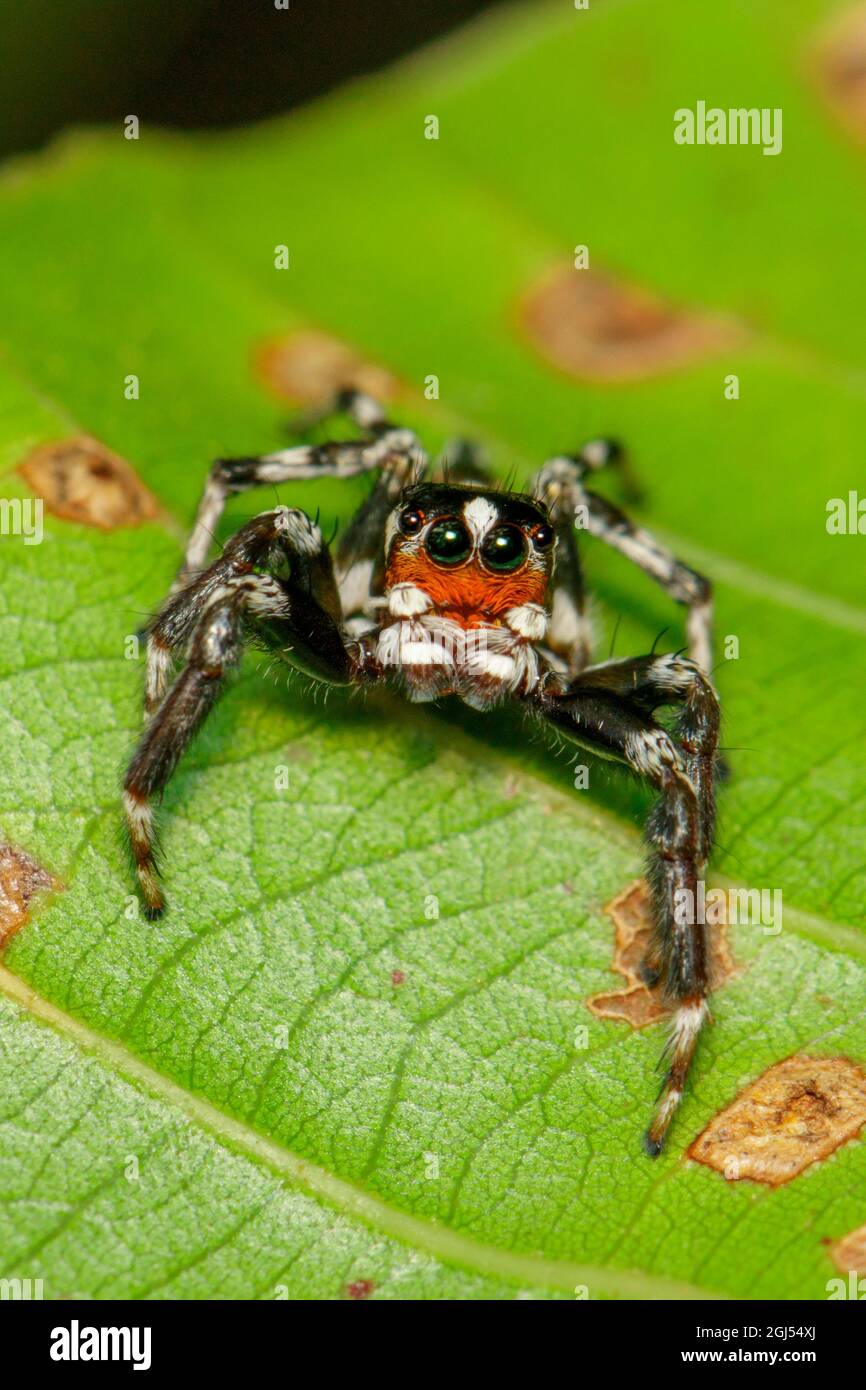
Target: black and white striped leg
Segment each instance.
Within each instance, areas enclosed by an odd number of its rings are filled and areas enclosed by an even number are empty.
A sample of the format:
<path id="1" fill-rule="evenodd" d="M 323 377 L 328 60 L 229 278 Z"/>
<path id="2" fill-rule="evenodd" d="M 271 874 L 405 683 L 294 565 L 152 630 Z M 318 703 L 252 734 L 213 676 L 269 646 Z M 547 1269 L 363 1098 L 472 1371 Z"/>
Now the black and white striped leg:
<path id="1" fill-rule="evenodd" d="M 227 574 L 222 570 L 217 574 L 208 573 L 209 581 L 188 611 L 173 613 L 179 627 L 190 633 L 186 648 L 186 663 L 157 708 L 145 730 L 130 763 L 124 781 L 124 805 L 129 841 L 148 918 L 155 921 L 166 907 L 158 880 L 152 803 L 161 794 L 185 750 L 218 699 L 230 670 L 238 664 L 245 639 L 251 636 L 292 665 L 330 683 L 347 684 L 355 677 L 356 663 L 346 647 L 336 622 L 310 593 L 279 577 L 248 572 Z"/>
<path id="2" fill-rule="evenodd" d="M 353 387 L 344 387 L 318 405 L 299 414 L 290 421 L 289 428 L 294 434 L 304 434 L 334 415 L 344 414 L 364 432 L 377 436 L 396 427 L 389 419 L 382 404 L 374 397 Z"/>
<path id="3" fill-rule="evenodd" d="M 682 1095 L 702 1024 L 708 1015 L 709 978 L 705 926 L 696 919 L 697 886 L 711 848 L 714 825 L 714 775 L 720 711 L 712 686 L 696 664 L 678 657 L 647 657 L 589 668 L 567 685 L 550 680 L 533 696 L 536 709 L 566 738 L 605 757 L 623 761 L 661 793 L 649 816 L 646 834 L 650 850 L 648 869 L 655 925 L 655 961 L 674 1015 L 666 1054 L 668 1065 L 656 1108 L 644 1142 L 650 1156 L 657 1156 Z M 657 706 L 676 704 L 680 714 L 674 737 L 652 718 Z"/>
<path id="4" fill-rule="evenodd" d="M 183 653 L 204 608 L 221 586 L 259 567 L 290 576 L 294 587 L 313 598 L 339 625 L 342 615 L 331 559 L 318 527 L 299 509 L 280 507 L 262 513 L 243 526 L 226 544 L 219 558 L 208 568 L 192 575 L 181 589 L 172 591 L 146 629 L 145 722 L 153 716 L 165 694 L 173 668 L 173 657 Z"/>
<path id="5" fill-rule="evenodd" d="M 558 468 L 559 460 L 552 460 L 541 469 L 534 479 L 531 488 L 533 495 L 547 507 L 556 535 L 556 562 L 550 589 L 551 616 L 545 641 L 547 647 L 564 665 L 568 676 L 574 676 L 588 665 L 592 657 L 594 636 L 577 539 L 573 493 L 575 469 L 581 466 L 579 459 L 567 461 L 567 468 Z"/>
<path id="6" fill-rule="evenodd" d="M 574 457 L 581 470 L 581 476 L 608 468 L 613 468 L 618 475 L 623 492 L 629 502 L 636 504 L 643 500 L 644 492 L 632 469 L 628 453 L 619 442 L 608 438 L 596 438 L 585 442 Z"/>
<path id="7" fill-rule="evenodd" d="M 406 452 L 391 453 L 384 459 L 374 486 L 354 515 L 339 540 L 336 553 L 336 570 L 342 608 L 351 629 L 356 628 L 359 632 L 371 625 L 366 609 L 369 600 L 381 595 L 383 590 L 387 524 L 390 514 L 398 504 L 404 489 L 421 480 L 423 469 L 417 457 Z"/>
<path id="8" fill-rule="evenodd" d="M 552 459 L 542 467 L 535 481 L 536 495 L 556 497 L 563 514 L 570 514 L 574 525 L 605 542 L 636 564 L 675 600 L 687 607 L 686 632 L 689 655 L 708 675 L 712 668 L 712 625 L 713 617 L 712 588 L 709 580 L 680 561 L 645 529 L 634 525 L 619 507 L 584 487 L 582 480 L 590 467 L 601 467 L 601 463 L 587 464 L 586 451 L 601 458 L 608 447 L 603 441 L 594 441 L 578 456 Z"/>
<path id="9" fill-rule="evenodd" d="M 420 472 L 426 465 L 426 455 L 412 431 L 392 426 L 382 419 L 380 428 L 367 418 L 372 437 L 355 441 L 334 441 L 317 444 L 304 444 L 263 455 L 216 460 L 212 465 L 185 553 L 184 561 L 173 586 L 174 593 L 187 582 L 190 576 L 204 567 L 227 498 L 258 486 L 277 485 L 327 476 L 347 478 L 378 469 L 393 456 L 405 455 Z M 373 407 L 380 409 L 366 397 L 358 397 Z M 365 412 L 360 410 L 359 419 L 365 419 Z"/>
<path id="10" fill-rule="evenodd" d="M 689 656 L 707 675 L 711 672 L 713 663 L 712 640 L 713 607 L 711 581 L 680 561 L 645 529 L 634 525 L 620 508 L 594 493 L 584 491 L 582 500 L 587 508 L 589 533 L 604 541 L 636 564 L 672 597 L 687 608 L 686 633 Z"/>
<path id="11" fill-rule="evenodd" d="M 720 713 L 718 698 L 707 676 L 693 660 L 676 654 L 651 654 L 643 657 L 606 662 L 588 668 L 569 684 L 568 690 L 575 695 L 586 693 L 607 695 L 626 702 L 630 708 L 651 717 L 661 707 L 674 707 L 677 711 L 674 732 L 688 775 L 697 795 L 700 814 L 699 862 L 704 865 L 710 854 L 715 824 L 715 783 L 717 774 Z"/>
<path id="12" fill-rule="evenodd" d="M 587 474 L 613 468 L 619 475 L 624 492 L 631 502 L 642 499 L 643 492 L 631 470 L 627 454 L 620 443 L 612 439 L 599 437 L 586 441 L 576 453 L 559 455 L 547 460 L 537 472 L 532 482 L 531 490 L 536 497 L 543 498 L 547 490 L 551 489 L 550 496 L 555 498 L 562 489 L 567 490 L 570 485 L 585 478 Z"/>

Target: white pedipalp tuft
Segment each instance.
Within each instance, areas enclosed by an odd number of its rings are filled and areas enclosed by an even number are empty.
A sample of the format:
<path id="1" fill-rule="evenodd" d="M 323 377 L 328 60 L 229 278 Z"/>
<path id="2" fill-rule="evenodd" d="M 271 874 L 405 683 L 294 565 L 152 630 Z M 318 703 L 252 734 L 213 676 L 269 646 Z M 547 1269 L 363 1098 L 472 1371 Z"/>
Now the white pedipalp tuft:
<path id="1" fill-rule="evenodd" d="M 413 618 L 431 610 L 433 606 L 433 601 L 429 594 L 409 582 L 397 584 L 390 589 L 387 599 L 388 611 L 396 618 Z"/>
<path id="2" fill-rule="evenodd" d="M 507 610 L 504 616 L 506 625 L 519 636 L 527 641 L 536 642 L 542 641 L 546 635 L 548 624 L 548 616 L 545 610 L 541 605 L 534 603 L 526 603 Z"/>

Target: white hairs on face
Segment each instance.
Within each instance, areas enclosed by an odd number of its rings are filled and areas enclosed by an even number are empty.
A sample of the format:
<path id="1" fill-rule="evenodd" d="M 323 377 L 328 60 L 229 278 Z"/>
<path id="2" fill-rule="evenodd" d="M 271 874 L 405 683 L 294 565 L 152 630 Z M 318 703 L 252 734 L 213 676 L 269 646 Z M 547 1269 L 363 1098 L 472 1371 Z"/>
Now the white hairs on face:
<path id="1" fill-rule="evenodd" d="M 463 509 L 463 514 L 474 540 L 476 546 L 480 544 L 484 536 L 499 521 L 499 514 L 495 505 L 486 498 L 475 497 L 465 503 Z"/>

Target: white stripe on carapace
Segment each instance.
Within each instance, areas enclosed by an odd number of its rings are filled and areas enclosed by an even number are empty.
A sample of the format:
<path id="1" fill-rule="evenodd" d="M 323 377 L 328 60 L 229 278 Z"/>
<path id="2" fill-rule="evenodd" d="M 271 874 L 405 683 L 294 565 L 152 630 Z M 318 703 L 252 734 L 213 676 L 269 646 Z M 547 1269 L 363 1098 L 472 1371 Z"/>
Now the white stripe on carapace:
<path id="1" fill-rule="evenodd" d="M 499 520 L 499 513 L 494 504 L 484 497 L 475 497 L 465 503 L 463 509 L 464 516 L 475 541 L 476 546 L 480 544 L 486 534 Z"/>

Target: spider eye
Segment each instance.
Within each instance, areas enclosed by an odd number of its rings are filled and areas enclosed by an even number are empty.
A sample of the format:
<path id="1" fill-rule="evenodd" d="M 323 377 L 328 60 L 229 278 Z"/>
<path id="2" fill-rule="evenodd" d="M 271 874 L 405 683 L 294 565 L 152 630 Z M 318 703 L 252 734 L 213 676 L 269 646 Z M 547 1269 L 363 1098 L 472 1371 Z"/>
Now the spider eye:
<path id="1" fill-rule="evenodd" d="M 536 548 L 543 550 L 548 549 L 553 540 L 554 536 L 553 528 L 545 522 L 535 527 L 532 532 L 532 538 Z"/>
<path id="2" fill-rule="evenodd" d="M 424 518 L 423 513 L 413 508 L 408 508 L 401 513 L 399 520 L 400 529 L 404 535 L 415 535 L 420 531 L 424 523 Z"/>
<path id="3" fill-rule="evenodd" d="M 486 538 L 481 548 L 481 558 L 486 567 L 495 572 L 504 573 L 513 571 L 520 567 L 526 558 L 527 544 L 524 534 L 518 527 L 511 525 L 502 525 L 491 531 Z"/>
<path id="4" fill-rule="evenodd" d="M 443 565 L 457 565 L 463 563 L 472 553 L 472 542 L 469 532 L 461 520 L 452 517 L 439 520 L 431 527 L 426 540 L 426 549 L 431 558 L 436 562 Z"/>

